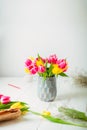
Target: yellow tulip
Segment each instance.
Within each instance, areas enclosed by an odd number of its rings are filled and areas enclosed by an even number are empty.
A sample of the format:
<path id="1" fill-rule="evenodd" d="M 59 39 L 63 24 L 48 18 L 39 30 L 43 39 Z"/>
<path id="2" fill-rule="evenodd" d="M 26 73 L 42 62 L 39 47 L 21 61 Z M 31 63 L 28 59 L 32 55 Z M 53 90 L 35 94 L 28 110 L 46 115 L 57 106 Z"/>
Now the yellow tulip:
<path id="1" fill-rule="evenodd" d="M 53 65 L 52 73 L 55 74 L 60 74 L 60 73 L 64 71 L 62 69 L 57 66 L 59 65 Z"/>
<path id="2" fill-rule="evenodd" d="M 34 61 L 35 60 L 34 57 L 29 57 L 30 60 Z"/>
<path id="3" fill-rule="evenodd" d="M 18 108 L 19 109 L 26 108 L 26 106 L 21 104 L 20 102 L 17 102 L 15 103 L 9 108 L 13 109 Z M 28 110 L 24 110 L 23 112 L 21 109 L 21 114 L 24 115 L 28 112 Z"/>
<path id="4" fill-rule="evenodd" d="M 19 109 L 23 108 L 23 104 L 22 106 L 20 102 L 17 102 L 13 104 L 10 108 L 15 109 L 15 108 L 19 108 Z"/>
<path id="5" fill-rule="evenodd" d="M 27 73 L 31 73 L 30 72 L 28 68 L 26 68 L 23 70 Z"/>
<path id="6" fill-rule="evenodd" d="M 39 66 L 43 66 L 44 64 L 42 60 L 40 59 L 36 61 L 36 65 Z"/>
<path id="7" fill-rule="evenodd" d="M 28 112 L 26 111 L 24 111 L 23 110 L 22 115 L 24 115 Z"/>
<path id="8" fill-rule="evenodd" d="M 42 115 L 46 116 L 50 116 L 52 114 L 48 111 L 44 111 L 43 110 Z"/>

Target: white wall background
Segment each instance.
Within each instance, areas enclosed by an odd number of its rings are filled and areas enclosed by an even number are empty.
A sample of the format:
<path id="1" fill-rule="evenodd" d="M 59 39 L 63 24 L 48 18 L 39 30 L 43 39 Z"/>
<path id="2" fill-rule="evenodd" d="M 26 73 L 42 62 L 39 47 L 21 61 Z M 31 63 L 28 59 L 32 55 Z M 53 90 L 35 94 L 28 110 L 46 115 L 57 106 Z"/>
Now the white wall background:
<path id="1" fill-rule="evenodd" d="M 76 67 L 83 68 L 87 70 L 87 57 L 86 59 L 87 51 L 87 0 L 0 0 L 0 76 L 22 76 L 25 74 L 24 71 L 24 63 L 25 59 L 29 56 L 36 56 L 38 52 L 42 57 L 52 54 L 56 53 L 60 58 L 67 58 L 67 59 L 69 63 L 69 70 L 71 70 Z"/>

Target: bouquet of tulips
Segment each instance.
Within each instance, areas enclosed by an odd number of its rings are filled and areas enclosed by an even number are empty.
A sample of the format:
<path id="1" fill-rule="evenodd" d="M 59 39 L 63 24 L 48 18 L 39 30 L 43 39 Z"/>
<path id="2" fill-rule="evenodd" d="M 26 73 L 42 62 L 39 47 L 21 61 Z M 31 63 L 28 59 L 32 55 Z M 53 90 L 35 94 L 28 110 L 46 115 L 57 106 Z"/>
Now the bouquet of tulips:
<path id="1" fill-rule="evenodd" d="M 32 75 L 39 74 L 39 76 L 43 77 L 45 79 L 49 77 L 61 75 L 62 76 L 67 76 L 65 73 L 66 69 L 67 71 L 68 65 L 66 59 L 59 59 L 56 55 L 55 53 L 54 55 L 50 55 L 48 58 L 44 58 L 39 55 L 35 58 L 31 57 L 27 59 L 26 58 L 25 65 L 25 72 L 30 74 Z"/>

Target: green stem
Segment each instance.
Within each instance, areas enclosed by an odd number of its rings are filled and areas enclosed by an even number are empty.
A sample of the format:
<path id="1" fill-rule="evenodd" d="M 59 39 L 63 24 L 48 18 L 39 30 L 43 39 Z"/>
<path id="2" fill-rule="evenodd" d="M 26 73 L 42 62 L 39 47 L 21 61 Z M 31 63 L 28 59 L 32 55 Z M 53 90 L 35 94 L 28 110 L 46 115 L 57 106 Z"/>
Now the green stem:
<path id="1" fill-rule="evenodd" d="M 37 112 L 35 112 L 31 110 L 28 111 L 31 112 L 31 113 L 42 117 L 52 122 L 61 124 L 70 125 L 82 127 L 86 127 L 87 129 L 87 125 L 81 124 L 77 124 L 65 121 L 59 118 L 56 118 L 52 116 L 46 116 L 41 114 Z"/>
<path id="2" fill-rule="evenodd" d="M 42 116 L 52 122 L 61 124 L 70 125 L 82 127 L 87 127 L 87 125 L 79 124 L 77 124 L 65 121 L 59 118 L 57 118 L 50 116 Z"/>
<path id="3" fill-rule="evenodd" d="M 40 113 L 32 111 L 33 110 L 29 110 L 29 112 L 31 112 L 33 114 L 40 116 L 42 116 Z"/>

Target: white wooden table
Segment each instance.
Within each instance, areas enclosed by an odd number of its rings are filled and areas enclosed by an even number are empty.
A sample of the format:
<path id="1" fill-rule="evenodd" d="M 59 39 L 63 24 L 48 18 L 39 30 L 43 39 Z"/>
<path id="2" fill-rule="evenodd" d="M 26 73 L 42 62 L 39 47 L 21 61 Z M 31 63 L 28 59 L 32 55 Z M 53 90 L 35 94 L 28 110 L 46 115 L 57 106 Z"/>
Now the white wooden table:
<path id="1" fill-rule="evenodd" d="M 38 112 L 42 112 L 43 110 L 47 110 L 51 112 L 52 114 L 56 114 L 59 106 L 65 106 L 73 108 L 86 112 L 87 98 L 87 88 L 83 88 L 72 85 L 71 80 L 70 78 L 64 79 L 58 79 L 57 84 L 57 98 L 52 102 L 46 102 L 40 101 L 40 100 L 37 96 L 37 83 L 34 78 L 34 80 L 32 82 L 26 81 L 24 77 L 20 78 L 11 78 L 1 77 L 0 80 L 0 94 L 2 94 L 7 95 L 11 97 L 11 100 L 16 100 L 23 101 L 27 103 L 28 103 L 31 109 Z M 53 123 L 47 120 L 37 116 L 30 113 L 28 113 L 28 114 L 16 120 L 9 121 L 0 123 L 0 130 L 46 130 L 44 129 L 49 130 L 80 130 L 87 129 L 87 128 L 76 127 L 74 126 L 64 125 Z M 7 84 L 12 84 L 17 86 L 21 88 L 20 89 L 10 86 Z"/>

